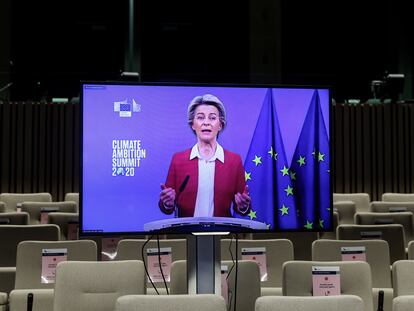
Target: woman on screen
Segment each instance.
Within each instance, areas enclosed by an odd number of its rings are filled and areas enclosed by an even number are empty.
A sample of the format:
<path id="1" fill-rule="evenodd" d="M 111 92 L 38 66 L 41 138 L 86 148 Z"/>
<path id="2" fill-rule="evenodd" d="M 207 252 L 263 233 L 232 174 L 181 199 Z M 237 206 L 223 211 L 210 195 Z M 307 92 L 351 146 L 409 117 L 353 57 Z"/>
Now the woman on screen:
<path id="1" fill-rule="evenodd" d="M 169 169 L 166 184 L 161 184 L 159 207 L 166 214 L 178 213 L 178 217 L 232 217 L 231 207 L 237 214 L 246 215 L 250 209 L 250 198 L 247 185 L 245 183 L 244 170 L 240 156 L 223 148 L 217 141 L 219 134 L 226 126 L 226 115 L 224 105 L 216 96 L 210 94 L 194 97 L 188 108 L 188 123 L 197 138 L 197 143 L 190 149 L 174 154 Z"/>

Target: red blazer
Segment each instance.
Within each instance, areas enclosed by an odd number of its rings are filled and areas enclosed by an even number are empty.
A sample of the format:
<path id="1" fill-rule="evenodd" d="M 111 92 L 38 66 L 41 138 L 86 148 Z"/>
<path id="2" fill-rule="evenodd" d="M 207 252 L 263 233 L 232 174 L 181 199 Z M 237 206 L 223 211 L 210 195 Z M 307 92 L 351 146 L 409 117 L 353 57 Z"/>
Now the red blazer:
<path id="1" fill-rule="evenodd" d="M 245 186 L 245 177 L 244 170 L 240 156 L 227 150 L 224 150 L 224 163 L 218 160 L 215 161 L 214 192 L 214 216 L 219 217 L 232 217 L 230 209 L 236 193 L 243 193 Z M 179 217 L 194 217 L 194 212 L 198 187 L 198 158 L 190 159 L 191 148 L 187 150 L 174 154 L 169 169 L 166 183 L 166 186 L 175 189 L 178 196 Z M 182 193 L 178 194 L 179 189 L 187 175 L 189 176 L 187 184 Z M 169 210 L 165 209 L 161 201 L 159 205 L 162 211 L 167 214 L 173 213 L 173 209 Z M 242 212 L 238 210 L 234 203 L 235 211 L 245 216 L 249 211 L 249 209 Z"/>

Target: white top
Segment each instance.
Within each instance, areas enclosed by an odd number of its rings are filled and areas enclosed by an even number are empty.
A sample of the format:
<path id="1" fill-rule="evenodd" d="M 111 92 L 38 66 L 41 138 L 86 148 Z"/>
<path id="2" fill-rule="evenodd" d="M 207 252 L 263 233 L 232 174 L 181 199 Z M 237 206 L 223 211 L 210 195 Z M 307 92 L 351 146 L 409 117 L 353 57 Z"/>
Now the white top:
<path id="1" fill-rule="evenodd" d="M 197 157 L 198 159 L 198 185 L 197 194 L 194 213 L 194 217 L 212 217 L 214 214 L 214 186 L 215 164 L 216 159 L 224 163 L 224 151 L 221 145 L 217 143 L 217 147 L 215 153 L 210 160 L 206 161 L 201 156 L 198 149 L 198 144 L 194 145 L 191 151 L 190 156 L 190 160 L 191 160 Z"/>

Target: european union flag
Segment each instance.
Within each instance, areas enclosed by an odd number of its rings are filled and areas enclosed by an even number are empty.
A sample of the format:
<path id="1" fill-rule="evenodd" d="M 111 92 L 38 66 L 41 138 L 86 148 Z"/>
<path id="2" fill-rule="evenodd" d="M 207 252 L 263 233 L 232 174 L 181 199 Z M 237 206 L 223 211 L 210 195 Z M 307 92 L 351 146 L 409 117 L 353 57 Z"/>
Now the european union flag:
<path id="1" fill-rule="evenodd" d="M 331 227 L 330 190 L 329 141 L 320 105 L 319 92 L 315 90 L 310 104 L 292 160 L 290 168 L 291 174 L 294 174 L 293 187 L 295 201 L 298 212 L 300 227 L 311 230 L 319 230 Z"/>
<path id="2" fill-rule="evenodd" d="M 281 134 L 277 115 L 273 99 L 272 90 L 268 88 L 260 113 L 249 149 L 244 165 L 246 182 L 248 186 L 252 202 L 252 209 L 249 215 L 249 219 L 266 223 L 269 229 L 293 229 L 297 228 L 297 215 L 292 190 L 292 182 Z"/>

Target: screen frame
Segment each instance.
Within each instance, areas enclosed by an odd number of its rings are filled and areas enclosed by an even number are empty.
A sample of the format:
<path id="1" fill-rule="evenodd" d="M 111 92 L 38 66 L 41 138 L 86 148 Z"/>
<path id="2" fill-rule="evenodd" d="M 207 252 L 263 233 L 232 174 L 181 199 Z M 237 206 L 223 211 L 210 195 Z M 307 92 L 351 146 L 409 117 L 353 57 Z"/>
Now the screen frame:
<path id="1" fill-rule="evenodd" d="M 310 229 L 302 228 L 298 229 L 268 230 L 260 230 L 245 228 L 238 230 L 234 228 L 231 230 L 223 230 L 226 232 L 239 234 L 262 233 L 304 232 L 333 232 L 333 217 L 334 213 L 333 204 L 333 182 L 334 178 L 333 161 L 334 156 L 332 140 L 333 124 L 333 117 L 332 86 L 311 84 L 307 85 L 275 84 L 255 84 L 233 83 L 202 83 L 180 82 L 149 82 L 127 81 L 105 81 L 83 80 L 80 83 L 80 99 L 79 103 L 80 107 L 80 123 L 79 138 L 80 144 L 79 151 L 80 175 L 79 188 L 80 186 L 79 197 L 79 237 L 103 237 L 126 236 L 148 236 L 160 234 L 173 235 L 199 234 L 216 235 L 222 233 L 223 229 L 219 229 L 210 231 L 206 230 L 184 230 L 180 233 L 179 230 L 164 229 L 151 231 L 130 231 L 108 232 L 103 232 L 99 230 L 84 230 L 83 223 L 83 145 L 83 116 L 84 85 L 141 86 L 158 86 L 197 87 L 249 88 L 296 89 L 322 89 L 328 91 L 329 107 L 328 106 L 329 118 L 329 145 L 330 159 L 329 163 L 330 175 L 330 226 L 326 228 L 314 228 Z"/>

